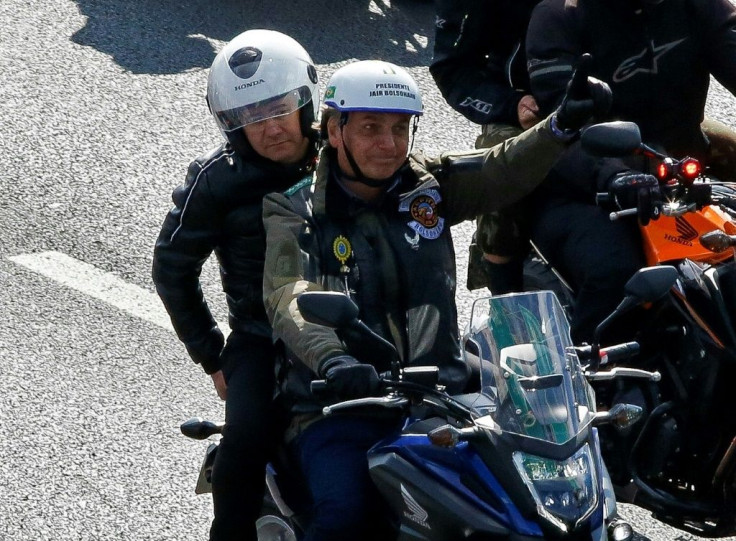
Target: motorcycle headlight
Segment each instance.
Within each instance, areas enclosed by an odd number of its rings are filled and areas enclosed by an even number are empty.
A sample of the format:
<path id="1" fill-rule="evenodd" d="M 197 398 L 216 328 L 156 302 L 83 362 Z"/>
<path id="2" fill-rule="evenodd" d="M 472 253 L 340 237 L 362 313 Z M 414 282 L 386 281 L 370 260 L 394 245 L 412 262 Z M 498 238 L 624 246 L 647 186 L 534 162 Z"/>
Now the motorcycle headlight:
<path id="1" fill-rule="evenodd" d="M 571 456 L 562 461 L 541 457 L 518 451 L 513 454 L 514 464 L 535 500 L 540 515 L 563 531 L 567 531 L 581 520 L 585 518 L 596 508 L 598 501 L 598 484 L 594 462 L 588 443 Z"/>

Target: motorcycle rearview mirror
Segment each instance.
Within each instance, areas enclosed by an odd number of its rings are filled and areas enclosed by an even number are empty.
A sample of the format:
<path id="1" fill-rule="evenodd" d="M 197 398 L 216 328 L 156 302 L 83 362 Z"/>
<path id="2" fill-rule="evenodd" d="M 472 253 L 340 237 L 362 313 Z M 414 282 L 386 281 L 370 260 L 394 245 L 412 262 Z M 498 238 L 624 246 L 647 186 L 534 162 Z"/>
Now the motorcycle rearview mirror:
<path id="1" fill-rule="evenodd" d="M 604 329 L 617 317 L 638 305 L 659 300 L 674 286 L 678 277 L 678 271 L 672 266 L 660 265 L 640 269 L 628 280 L 624 287 L 625 297 L 613 312 L 597 326 L 594 332 L 593 344 L 591 350 L 591 368 L 596 371 L 600 364 L 600 338 Z"/>
<path id="2" fill-rule="evenodd" d="M 638 125 L 632 122 L 618 121 L 593 124 L 581 131 L 581 146 L 589 153 L 597 156 L 616 157 L 631 155 L 641 148 L 642 142 L 641 134 Z"/>
<path id="3" fill-rule="evenodd" d="M 224 426 L 222 422 L 217 423 L 210 421 L 206 421 L 200 418 L 191 418 L 184 422 L 180 426 L 180 431 L 186 436 L 192 439 L 203 440 L 215 434 L 221 434 Z"/>
<path id="4" fill-rule="evenodd" d="M 358 319 L 359 311 L 358 306 L 348 297 L 340 292 L 320 291 L 310 291 L 300 294 L 297 298 L 297 305 L 303 317 L 308 322 L 333 328 L 341 328 L 349 326 Z"/>
<path id="5" fill-rule="evenodd" d="M 400 365 L 396 348 L 389 342 L 371 330 L 364 322 L 359 319 L 359 307 L 346 295 L 338 292 L 326 291 L 309 291 L 300 294 L 297 298 L 297 305 L 303 317 L 308 322 L 329 327 L 342 331 L 353 341 L 365 341 L 367 348 L 386 357 L 389 361 L 392 377 L 398 378 Z"/>
<path id="6" fill-rule="evenodd" d="M 700 236 L 699 240 L 702 246 L 714 253 L 720 253 L 725 251 L 731 247 L 736 246 L 736 236 L 731 236 L 720 230 L 714 230 Z"/>
<path id="7" fill-rule="evenodd" d="M 519 377 L 518 380 L 519 385 L 526 391 L 533 391 L 554 388 L 559 388 L 563 382 L 563 374 L 550 374 L 552 375 L 524 377 Z"/>
<path id="8" fill-rule="evenodd" d="M 663 297 L 672 287 L 676 282 L 678 278 L 678 273 L 674 266 L 661 265 L 659 266 L 645 267 L 636 272 L 625 285 L 624 290 L 627 296 L 622 303 L 626 301 L 626 298 L 631 298 L 631 302 L 638 304 L 649 302 L 653 302 Z"/>

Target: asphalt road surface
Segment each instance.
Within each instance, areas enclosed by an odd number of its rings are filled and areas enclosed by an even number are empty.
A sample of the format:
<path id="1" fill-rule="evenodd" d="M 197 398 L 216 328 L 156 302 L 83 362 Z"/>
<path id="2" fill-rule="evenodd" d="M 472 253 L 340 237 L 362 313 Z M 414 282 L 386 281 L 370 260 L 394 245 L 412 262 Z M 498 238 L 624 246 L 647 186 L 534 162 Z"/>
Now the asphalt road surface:
<path id="1" fill-rule="evenodd" d="M 179 422 L 196 415 L 218 420 L 224 413 L 207 376 L 187 358 L 153 292 L 150 273 L 153 242 L 170 204 L 170 191 L 183 180 L 189 161 L 218 142 L 220 137 L 204 103 L 206 69 L 223 43 L 246 28 L 266 27 L 292 34 L 314 56 L 323 85 L 334 68 L 354 59 L 381 58 L 408 67 L 424 91 L 426 107 L 415 146 L 433 154 L 446 149 L 470 149 L 478 129 L 447 108 L 429 76 L 434 20 L 431 3 L 418 0 L 275 0 L 256 2 L 249 0 L 4 0 L 0 4 L 0 324 L 0 533 L 1 540 L 205 540 L 212 508 L 209 496 L 195 497 L 193 489 L 205 444 L 186 440 L 178 431 Z M 623 513 L 635 523 L 639 540 L 689 540 L 698 538 L 666 527 L 635 507 L 623 506 Z M 203 284 L 219 320 L 226 319 L 214 265 L 206 265 Z M 715 87 L 709 107 L 712 116 L 730 123 L 735 101 Z M 459 276 L 464 281 L 467 243 L 472 224 L 456 227 Z M 473 297 L 461 288 L 457 298 L 462 319 Z"/>

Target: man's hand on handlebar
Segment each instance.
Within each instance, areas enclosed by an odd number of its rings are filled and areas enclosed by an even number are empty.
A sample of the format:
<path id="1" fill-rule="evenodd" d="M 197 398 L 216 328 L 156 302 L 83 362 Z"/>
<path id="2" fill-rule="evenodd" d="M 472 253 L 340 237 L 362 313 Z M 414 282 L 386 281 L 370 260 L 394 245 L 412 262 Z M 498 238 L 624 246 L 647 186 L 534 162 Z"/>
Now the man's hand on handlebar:
<path id="1" fill-rule="evenodd" d="M 621 210 L 635 209 L 641 225 L 645 225 L 653 218 L 658 218 L 661 198 L 659 183 L 656 177 L 648 174 L 631 172 L 626 172 L 615 175 L 609 185 L 609 196 Z"/>
<path id="2" fill-rule="evenodd" d="M 326 389 L 332 392 L 339 397 L 349 399 L 380 395 L 381 383 L 378 373 L 372 365 L 361 363 L 353 357 L 348 355 L 342 355 L 325 361 L 320 371 L 324 376 L 326 383 Z"/>

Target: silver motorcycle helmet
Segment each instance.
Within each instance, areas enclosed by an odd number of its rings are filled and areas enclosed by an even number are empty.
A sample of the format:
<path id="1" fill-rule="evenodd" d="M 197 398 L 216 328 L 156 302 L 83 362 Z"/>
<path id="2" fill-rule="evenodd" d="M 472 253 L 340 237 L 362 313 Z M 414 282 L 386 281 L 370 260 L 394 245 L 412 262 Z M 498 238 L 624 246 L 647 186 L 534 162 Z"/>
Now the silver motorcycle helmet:
<path id="1" fill-rule="evenodd" d="M 236 149 L 247 142 L 242 129 L 246 125 L 289 114 L 301 108 L 300 122 L 305 136 L 312 137 L 312 126 L 317 115 L 318 101 L 315 97 L 318 81 L 317 72 L 309 54 L 296 40 L 282 33 L 270 30 L 257 29 L 244 32 L 232 39 L 217 55 L 209 71 L 207 90 L 207 103 L 222 134 Z"/>

